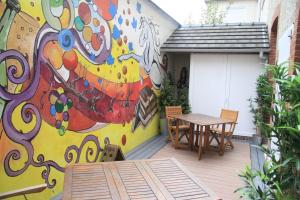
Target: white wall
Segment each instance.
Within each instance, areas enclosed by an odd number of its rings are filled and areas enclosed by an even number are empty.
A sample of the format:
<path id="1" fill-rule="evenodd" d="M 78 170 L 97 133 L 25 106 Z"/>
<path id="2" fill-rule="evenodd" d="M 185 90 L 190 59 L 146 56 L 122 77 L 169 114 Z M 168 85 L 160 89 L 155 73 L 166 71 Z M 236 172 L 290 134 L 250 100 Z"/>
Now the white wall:
<path id="1" fill-rule="evenodd" d="M 218 3 L 220 10 L 224 10 L 223 11 L 227 10 L 226 17 L 225 15 L 224 22 L 225 23 L 236 23 L 253 22 L 257 21 L 257 0 L 232 0 L 230 7 L 229 5 L 229 0 L 225 0 L 227 1 L 218 1 Z M 228 7 L 229 6 L 229 7 L 228 11 L 227 9 Z"/>
<path id="2" fill-rule="evenodd" d="M 252 115 L 249 111 L 249 103 L 248 99 L 251 97 L 255 97 L 256 79 L 263 69 L 261 61 L 258 55 L 250 54 L 199 54 L 191 54 L 190 75 L 190 81 L 189 96 L 192 108 L 192 112 L 205 114 L 213 116 L 219 116 L 222 108 L 226 108 L 239 111 L 238 124 L 234 134 L 241 135 L 250 136 L 255 133 L 255 127 L 252 122 Z"/>

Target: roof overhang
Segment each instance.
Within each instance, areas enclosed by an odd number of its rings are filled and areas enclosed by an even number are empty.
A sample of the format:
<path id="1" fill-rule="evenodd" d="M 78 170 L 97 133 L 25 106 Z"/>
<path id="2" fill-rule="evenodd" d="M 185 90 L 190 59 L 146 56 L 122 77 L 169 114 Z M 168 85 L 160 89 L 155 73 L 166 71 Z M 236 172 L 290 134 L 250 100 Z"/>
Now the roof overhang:
<path id="1" fill-rule="evenodd" d="M 179 52 L 186 53 L 241 53 L 258 54 L 262 52 L 265 53 L 269 53 L 270 49 L 269 48 L 261 49 L 200 49 L 178 48 L 180 49 L 172 48 L 160 48 L 161 52 L 172 52 L 181 53 Z"/>

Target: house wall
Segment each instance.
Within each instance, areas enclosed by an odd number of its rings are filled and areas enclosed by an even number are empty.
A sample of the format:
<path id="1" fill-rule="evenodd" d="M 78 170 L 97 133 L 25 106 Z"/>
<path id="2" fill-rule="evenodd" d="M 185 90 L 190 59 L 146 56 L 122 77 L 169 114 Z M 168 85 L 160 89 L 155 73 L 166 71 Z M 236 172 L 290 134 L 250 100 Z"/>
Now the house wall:
<path id="1" fill-rule="evenodd" d="M 220 10 L 226 12 L 225 18 L 224 19 L 224 23 L 237 23 L 252 22 L 256 21 L 257 4 L 257 0 L 221 0 L 223 1 L 218 1 L 218 5 Z"/>
<path id="2" fill-rule="evenodd" d="M 192 109 L 192 112 L 205 114 L 213 116 L 219 116 L 222 108 L 239 111 L 238 122 L 234 135 L 251 136 L 255 133 L 255 127 L 252 122 L 253 115 L 250 113 L 249 106 L 249 98 L 256 96 L 256 80 L 258 76 L 263 70 L 263 63 L 257 54 L 229 54 L 223 53 L 217 54 L 199 53 L 191 54 L 190 75 L 189 97 Z"/>
<path id="3" fill-rule="evenodd" d="M 150 1 L 126 0 L 80 1 L 76 0 L 48 1 L 37 1 L 19 1 L 21 10 L 11 1 L 0 1 L 1 30 L 0 49 L 11 49 L 0 53 L 0 85 L 0 95 L 1 99 L 0 108 L 1 123 L 0 128 L 0 193 L 43 183 L 48 183 L 48 189 L 39 194 L 27 195 L 28 199 L 48 199 L 62 191 L 64 166 L 79 162 L 98 162 L 105 143 L 118 144 L 125 153 L 159 133 L 159 115 L 157 111 L 155 96 L 159 92 L 162 79 L 166 73 L 162 67 L 159 47 L 179 24 L 169 17 Z M 5 64 L 4 58 L 10 58 Z"/>
<path id="4" fill-rule="evenodd" d="M 300 2 L 297 0 L 266 0 L 265 4 L 261 9 L 261 13 L 265 16 L 261 18 L 268 24 L 270 31 L 277 17 L 278 18 L 277 35 L 276 43 L 277 51 L 275 56 L 277 61 L 282 62 L 289 60 L 291 61 L 295 61 L 296 53 L 296 43 L 298 31 L 299 12 Z M 275 49 L 273 46 L 270 50 Z M 269 10 L 266 14 L 265 10 Z M 300 50 L 299 55 L 300 57 Z M 271 35 L 271 30 L 270 33 Z"/>

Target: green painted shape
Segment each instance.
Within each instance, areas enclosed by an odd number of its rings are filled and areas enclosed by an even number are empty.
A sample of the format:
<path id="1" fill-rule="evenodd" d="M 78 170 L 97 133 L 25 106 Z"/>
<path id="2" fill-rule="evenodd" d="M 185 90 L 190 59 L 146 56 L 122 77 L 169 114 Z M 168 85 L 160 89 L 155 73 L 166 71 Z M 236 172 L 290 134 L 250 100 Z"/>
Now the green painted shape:
<path id="1" fill-rule="evenodd" d="M 4 87 L 8 86 L 7 85 L 8 79 L 7 81 L 6 69 L 6 65 L 4 60 L 0 65 L 0 85 Z"/>
<path id="2" fill-rule="evenodd" d="M 9 28 L 11 24 L 10 22 L 11 22 L 14 16 L 15 12 L 7 8 L 0 22 L 0 31 L 1 29 L 0 36 L 0 50 L 6 50 L 6 46 L 9 30 Z M 4 61 L 0 63 L 0 85 L 6 87 L 7 85 L 7 78 L 6 69 L 6 65 L 5 61 Z"/>
<path id="3" fill-rule="evenodd" d="M 58 7 L 63 6 L 63 0 L 50 0 L 50 6 L 53 7 Z"/>
<path id="4" fill-rule="evenodd" d="M 62 127 L 58 130 L 60 136 L 63 136 L 65 134 L 66 130 L 64 126 L 60 126 Z"/>
<path id="5" fill-rule="evenodd" d="M 5 101 L 4 100 L 0 98 L 0 119 L 2 119 L 2 116 L 5 105 Z"/>

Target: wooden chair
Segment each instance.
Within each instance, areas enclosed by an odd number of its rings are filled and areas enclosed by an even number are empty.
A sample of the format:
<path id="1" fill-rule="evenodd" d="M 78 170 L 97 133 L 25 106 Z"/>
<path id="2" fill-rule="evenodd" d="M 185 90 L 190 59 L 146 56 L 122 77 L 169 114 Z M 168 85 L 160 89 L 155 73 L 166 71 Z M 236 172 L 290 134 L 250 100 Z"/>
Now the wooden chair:
<path id="1" fill-rule="evenodd" d="M 1 193 L 0 195 L 0 199 L 4 199 L 18 196 L 23 195 L 25 199 L 27 199 L 26 194 L 38 193 L 43 191 L 43 190 L 47 188 L 47 184 L 43 184 L 39 185 L 28 187 L 21 189 L 8 192 L 4 193 Z"/>
<path id="2" fill-rule="evenodd" d="M 110 144 L 106 144 L 105 147 L 100 159 L 100 162 L 106 162 L 117 161 L 121 161 L 125 160 L 124 154 L 123 153 L 120 147 L 121 146 Z"/>
<path id="3" fill-rule="evenodd" d="M 233 150 L 234 146 L 231 140 L 231 138 L 235 129 L 236 124 L 238 116 L 238 111 L 237 111 L 222 109 L 220 116 L 221 119 L 224 119 L 233 121 L 233 123 L 227 124 L 226 123 L 225 131 L 224 140 L 225 138 L 224 148 L 227 146 L 231 147 Z M 210 137 L 209 142 L 208 144 L 210 145 L 214 139 L 216 140 L 218 145 L 220 145 L 219 137 L 221 136 L 222 132 L 222 127 L 218 125 L 219 126 L 211 127 L 210 132 Z"/>
<path id="4" fill-rule="evenodd" d="M 172 117 L 170 116 L 175 115 L 182 115 L 182 110 L 181 106 L 166 106 L 165 109 L 166 116 L 168 127 L 169 136 L 173 144 L 175 144 L 176 126 L 176 120 Z M 180 122 L 179 127 L 179 142 L 185 136 L 187 140 L 188 143 L 189 141 L 189 131 L 190 127 L 189 125 L 182 122 Z"/>

